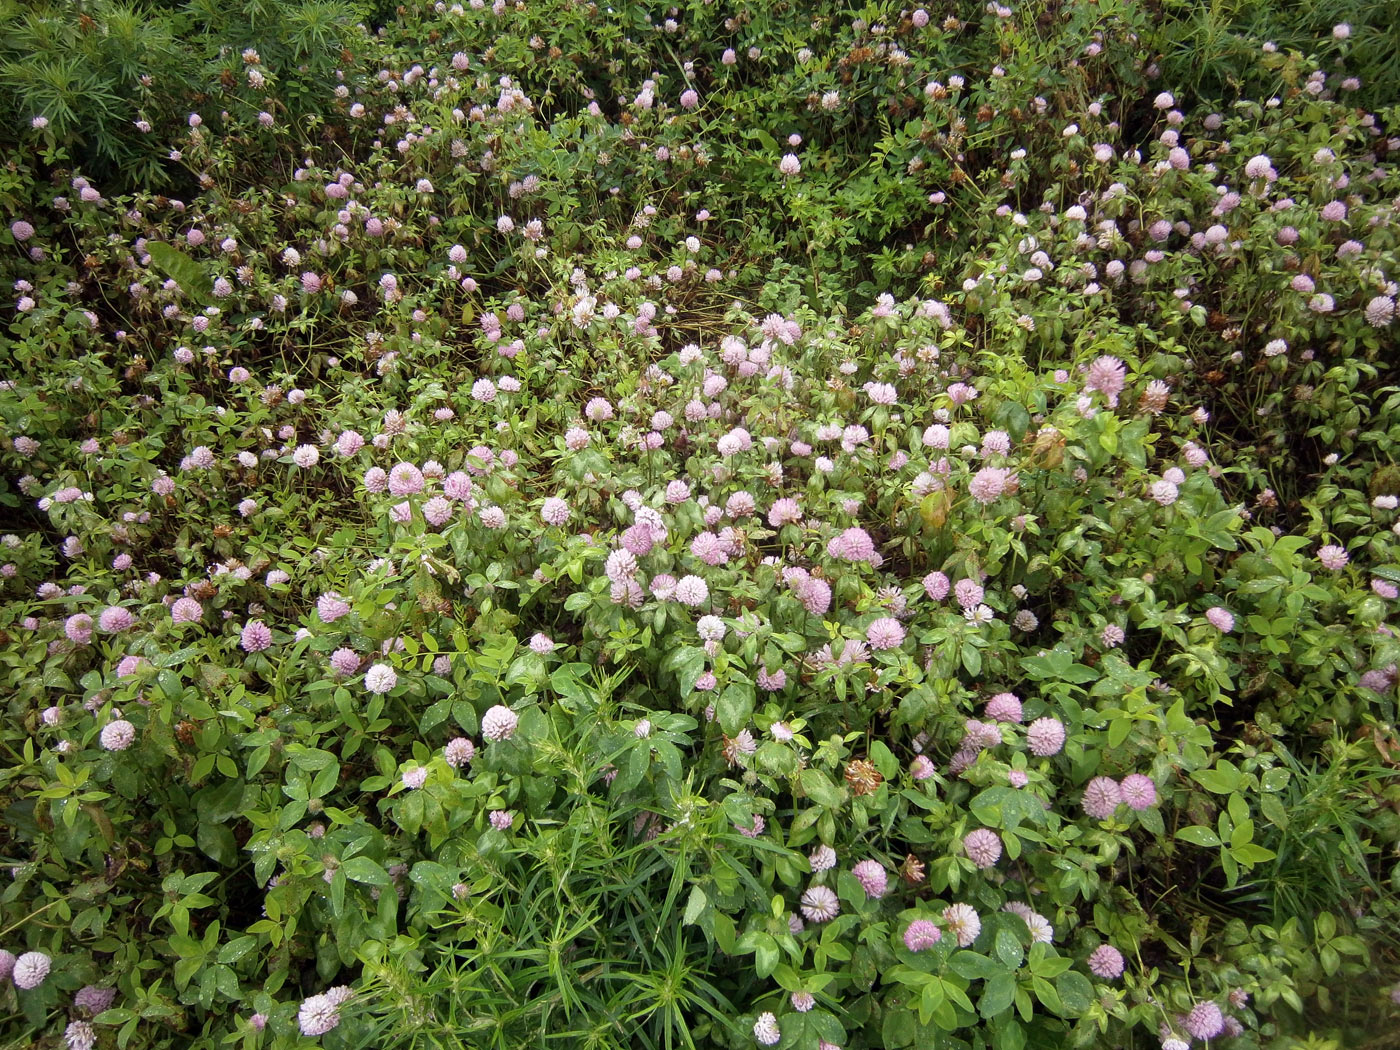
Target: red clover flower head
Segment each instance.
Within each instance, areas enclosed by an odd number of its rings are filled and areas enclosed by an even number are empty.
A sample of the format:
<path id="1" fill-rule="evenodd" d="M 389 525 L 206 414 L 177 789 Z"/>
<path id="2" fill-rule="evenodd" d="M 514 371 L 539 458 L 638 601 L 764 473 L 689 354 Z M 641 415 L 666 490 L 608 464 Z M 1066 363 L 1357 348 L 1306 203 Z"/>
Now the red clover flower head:
<path id="1" fill-rule="evenodd" d="M 1108 819 L 1112 817 L 1118 806 L 1123 800 L 1120 785 L 1110 777 L 1100 776 L 1092 779 L 1083 792 L 1082 805 L 1086 814 L 1096 819 Z"/>
<path id="2" fill-rule="evenodd" d="M 240 642 L 241 647 L 250 654 L 267 650 L 272 644 L 273 638 L 271 629 L 260 620 L 251 620 L 242 628 Z"/>
<path id="3" fill-rule="evenodd" d="M 883 866 L 874 860 L 866 860 L 858 863 L 853 867 L 852 872 L 861 885 L 868 897 L 874 899 L 881 897 L 885 894 L 887 887 L 888 874 Z"/>
<path id="4" fill-rule="evenodd" d="M 484 738 L 493 742 L 508 740 L 513 734 L 518 726 L 519 716 L 509 708 L 503 705 L 495 705 L 486 712 L 481 721 L 481 731 Z"/>
<path id="5" fill-rule="evenodd" d="M 808 921 L 819 923 L 833 919 L 839 914 L 840 906 L 836 893 L 829 886 L 815 885 L 808 888 L 801 897 L 801 911 Z"/>
<path id="6" fill-rule="evenodd" d="M 942 933 L 937 924 L 930 920 L 924 919 L 918 919 L 910 923 L 903 936 L 904 943 L 907 949 L 912 952 L 919 952 L 932 947 L 941 940 Z"/>
<path id="7" fill-rule="evenodd" d="M 1066 736 L 1064 724 L 1054 717 L 1046 716 L 1032 722 L 1027 730 L 1027 740 L 1030 751 L 1038 757 L 1046 757 L 1056 754 L 1062 749 Z"/>
<path id="8" fill-rule="evenodd" d="M 1157 790 L 1154 782 L 1146 775 L 1134 773 L 1125 776 L 1119 785 L 1123 801 L 1134 811 L 1143 811 L 1154 805 L 1157 800 Z"/>
<path id="9" fill-rule="evenodd" d="M 972 831 L 964 839 L 963 844 L 966 854 L 978 868 L 990 868 L 996 864 L 1002 853 L 1002 842 L 997 833 L 989 829 L 980 828 Z"/>
<path id="10" fill-rule="evenodd" d="M 1083 388 L 1086 393 L 1096 391 L 1104 395 L 1110 407 L 1117 407 L 1118 396 L 1124 388 L 1126 381 L 1126 367 L 1120 359 L 1107 355 L 1098 358 L 1089 366 Z"/>
<path id="11" fill-rule="evenodd" d="M 51 958 L 43 952 L 31 951 L 20 955 L 14 962 L 11 978 L 16 987 L 23 990 L 32 990 L 44 983 L 51 969 Z"/>
<path id="12" fill-rule="evenodd" d="M 1233 629 L 1235 622 L 1233 614 L 1223 607 L 1215 606 L 1206 611 L 1205 616 L 1208 622 L 1215 628 L 1223 633 L 1228 633 Z"/>
<path id="13" fill-rule="evenodd" d="M 905 640 L 905 630 L 898 620 L 892 617 L 882 617 L 872 622 L 867 629 L 867 640 L 871 648 L 875 650 L 884 650 L 897 649 Z"/>
<path id="14" fill-rule="evenodd" d="M 1124 960 L 1122 954 L 1115 948 L 1108 944 L 1102 944 L 1088 956 L 1087 965 L 1091 973 L 1098 977 L 1106 979 L 1116 979 L 1122 975 L 1124 968 Z"/>
<path id="15" fill-rule="evenodd" d="M 1183 1026 L 1189 1034 L 1195 1038 L 1204 1040 L 1211 1039 L 1220 1034 L 1224 1028 L 1224 1017 L 1219 1007 L 1212 1001 L 1203 1001 L 1194 1006 L 1184 1021 Z"/>

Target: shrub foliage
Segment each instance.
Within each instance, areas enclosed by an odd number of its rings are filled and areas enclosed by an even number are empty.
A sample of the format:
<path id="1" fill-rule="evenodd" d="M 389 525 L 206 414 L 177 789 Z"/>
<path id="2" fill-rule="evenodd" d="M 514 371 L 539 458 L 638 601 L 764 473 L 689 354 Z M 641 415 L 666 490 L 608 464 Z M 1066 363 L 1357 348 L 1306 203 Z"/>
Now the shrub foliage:
<path id="1" fill-rule="evenodd" d="M 331 0 L 0 6 L 0 85 L 15 150 L 0 178 L 0 274 L 14 295 L 0 320 L 0 514 L 1 850 L 0 1033 L 13 1044 L 58 1047 L 725 1047 L 1360 1046 L 1396 1025 L 1400 528 L 1396 76 L 1381 7 L 1237 10 L 1105 1 L 1018 5 L 509 3 L 364 8 Z"/>

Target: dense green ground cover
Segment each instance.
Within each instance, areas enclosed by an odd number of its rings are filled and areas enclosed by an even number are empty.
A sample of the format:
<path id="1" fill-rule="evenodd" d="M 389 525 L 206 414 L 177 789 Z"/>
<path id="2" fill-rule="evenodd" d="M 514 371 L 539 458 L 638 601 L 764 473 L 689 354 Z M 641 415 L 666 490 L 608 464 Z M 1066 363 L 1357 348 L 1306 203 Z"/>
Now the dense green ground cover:
<path id="1" fill-rule="evenodd" d="M 1395 729 L 1400 662 L 1400 386 L 1396 360 L 1400 130 L 1393 4 L 1256 5 L 780 3 L 355 5 L 247 0 L 226 5 L 0 5 L 0 90 L 12 163 L 0 173 L 0 465 L 0 809 L 0 1045 L 53 1047 L 950 1047 L 1385 1047 L 1400 1023 L 1400 736 Z"/>

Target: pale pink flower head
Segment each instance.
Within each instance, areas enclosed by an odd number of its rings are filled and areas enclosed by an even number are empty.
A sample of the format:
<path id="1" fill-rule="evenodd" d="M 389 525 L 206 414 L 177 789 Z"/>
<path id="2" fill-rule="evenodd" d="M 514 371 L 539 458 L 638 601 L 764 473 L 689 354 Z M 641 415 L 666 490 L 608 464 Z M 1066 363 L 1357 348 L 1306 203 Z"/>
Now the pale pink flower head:
<path id="1" fill-rule="evenodd" d="M 704 579 L 695 575 L 686 575 L 677 582 L 674 593 L 675 599 L 682 604 L 692 607 L 697 607 L 703 604 L 709 597 L 708 587 Z"/>
<path id="2" fill-rule="evenodd" d="M 93 619 L 88 613 L 77 613 L 67 618 L 64 625 L 65 636 L 73 643 L 79 645 L 85 645 L 90 642 L 93 628 Z"/>
<path id="3" fill-rule="evenodd" d="M 475 747 L 470 739 L 463 737 L 456 737 L 444 747 L 444 758 L 447 763 L 454 768 L 459 768 L 471 762 L 475 754 Z"/>
<path id="4" fill-rule="evenodd" d="M 853 867 L 852 872 L 864 890 L 868 898 L 875 899 L 883 897 L 887 889 L 888 874 L 885 868 L 878 862 L 873 860 L 866 860 L 858 863 Z"/>
<path id="5" fill-rule="evenodd" d="M 433 496 L 422 505 L 422 512 L 425 520 L 434 527 L 440 527 L 446 524 L 453 516 L 453 506 L 450 500 L 444 496 Z"/>
<path id="6" fill-rule="evenodd" d="M 871 648 L 875 650 L 888 650 L 898 648 L 903 642 L 905 638 L 905 630 L 898 620 L 892 617 L 882 617 L 872 622 L 867 628 L 867 640 Z"/>
<path id="7" fill-rule="evenodd" d="M 1002 842 L 996 832 L 985 828 L 972 830 L 963 840 L 963 846 L 967 855 L 979 869 L 990 868 L 996 864 L 1002 853 Z"/>
<path id="8" fill-rule="evenodd" d="M 135 626 L 135 618 L 128 609 L 118 606 L 109 606 L 101 612 L 98 621 L 98 626 L 105 633 L 119 633 L 129 630 Z"/>
<path id="9" fill-rule="evenodd" d="M 43 952 L 31 951 L 20 955 L 14 962 L 11 978 L 15 986 L 23 990 L 32 990 L 43 984 L 49 974 L 51 967 L 51 958 Z"/>
<path id="10" fill-rule="evenodd" d="M 303 1001 L 298 1010 L 298 1023 L 301 1034 L 308 1037 L 318 1037 L 336 1028 L 340 1024 L 339 1005 L 328 995 L 322 994 L 309 997 Z"/>
<path id="11" fill-rule="evenodd" d="M 631 526 L 623 532 L 621 539 L 623 548 L 636 557 L 642 557 L 651 551 L 655 542 L 652 529 L 649 525 L 639 523 Z"/>
<path id="12" fill-rule="evenodd" d="M 1007 468 L 995 467 L 984 467 L 975 474 L 969 483 L 969 493 L 979 504 L 988 505 L 996 501 L 1003 493 L 1013 472 Z"/>
<path id="13" fill-rule="evenodd" d="M 569 507 L 566 501 L 558 497 L 549 497 L 544 500 L 541 510 L 541 518 L 547 524 L 559 527 L 563 526 L 568 520 L 570 515 Z"/>
<path id="14" fill-rule="evenodd" d="M 828 542 L 827 553 L 831 557 L 853 562 L 873 562 L 877 556 L 873 540 L 864 529 L 857 527 L 849 527 Z"/>
<path id="15" fill-rule="evenodd" d="M 1123 801 L 1121 788 L 1117 782 L 1106 776 L 1100 776 L 1092 779 L 1083 791 L 1082 806 L 1086 814 L 1095 819 L 1101 820 L 1111 818 L 1119 805 Z"/>
<path id="16" fill-rule="evenodd" d="M 1235 622 L 1234 615 L 1222 606 L 1214 606 L 1206 611 L 1205 616 L 1208 622 L 1215 628 L 1223 633 L 1228 633 L 1233 629 Z"/>
<path id="17" fill-rule="evenodd" d="M 922 581 L 925 592 L 931 600 L 940 601 L 948 596 L 951 586 L 949 578 L 944 573 L 937 571 L 927 574 Z"/>
<path id="18" fill-rule="evenodd" d="M 801 897 L 801 911 L 807 920 L 816 923 L 825 922 L 837 917 L 840 911 L 839 901 L 834 890 L 826 886 L 815 885 L 808 888 Z"/>
<path id="19" fill-rule="evenodd" d="M 1046 716 L 1037 719 L 1031 723 L 1027 730 L 1027 740 L 1030 751 L 1036 756 L 1045 757 L 1057 754 L 1063 747 L 1066 734 L 1064 725 L 1057 718 Z"/>
<path id="20" fill-rule="evenodd" d="M 1126 367 L 1120 359 L 1105 354 L 1092 362 L 1087 371 L 1083 388 L 1086 393 L 1096 391 L 1104 395 L 1110 407 L 1117 407 L 1118 397 L 1124 388 L 1126 381 Z"/>
<path id="21" fill-rule="evenodd" d="M 469 498 L 472 490 L 472 484 L 468 475 L 463 471 L 454 471 L 445 477 L 443 483 L 444 494 L 447 498 L 458 501 L 464 501 Z"/>
<path id="22" fill-rule="evenodd" d="M 932 424 L 924 430 L 921 440 L 926 447 L 948 450 L 950 439 L 950 430 L 945 424 Z"/>
<path id="23" fill-rule="evenodd" d="M 499 742 L 509 739 L 514 733 L 519 723 L 519 716 L 509 708 L 503 705 L 495 705 L 486 712 L 481 721 L 481 728 L 482 736 L 491 742 Z"/>
<path id="24" fill-rule="evenodd" d="M 390 494 L 396 497 L 401 497 L 413 494 L 421 491 L 424 485 L 424 478 L 421 472 L 414 464 L 402 462 L 393 467 L 390 471 L 387 478 L 388 490 Z"/>
<path id="25" fill-rule="evenodd" d="M 369 692 L 377 694 L 386 694 L 397 686 L 397 675 L 393 667 L 385 663 L 375 663 L 367 670 L 365 676 L 365 687 Z"/>
<path id="26" fill-rule="evenodd" d="M 706 531 L 696 535 L 691 544 L 691 553 L 706 564 L 712 566 L 718 566 L 727 564 L 731 552 L 716 533 Z"/>
<path id="27" fill-rule="evenodd" d="M 610 553 L 605 561 L 604 568 L 605 575 L 612 583 L 619 583 L 627 581 L 635 576 L 639 568 L 635 555 L 630 549 L 620 549 Z"/>
<path id="28" fill-rule="evenodd" d="M 1333 544 L 1329 544 L 1320 548 L 1317 555 L 1320 562 L 1324 568 L 1333 571 L 1337 571 L 1343 568 L 1348 564 L 1349 558 L 1348 552 L 1343 547 Z"/>
<path id="29" fill-rule="evenodd" d="M 955 598 L 961 608 L 966 609 L 974 608 L 983 601 L 985 594 L 984 588 L 976 581 L 970 578 L 959 579 L 953 590 Z"/>
<path id="30" fill-rule="evenodd" d="M 799 600 L 807 611 L 812 615 L 823 615 L 829 610 L 832 597 L 831 586 L 826 580 L 813 577 L 809 577 L 798 586 L 794 588 Z"/>
<path id="31" fill-rule="evenodd" d="M 930 920 L 924 919 L 918 919 L 910 923 L 903 936 L 904 943 L 907 949 L 912 952 L 918 952 L 931 948 L 941 940 L 942 933 L 937 924 Z"/>
<path id="32" fill-rule="evenodd" d="M 244 651 L 251 653 L 261 652 L 271 647 L 273 641 L 272 630 L 260 620 L 252 620 L 247 622 L 241 631 L 240 644 Z"/>
<path id="33" fill-rule="evenodd" d="M 1396 303 L 1394 297 L 1382 295 L 1371 298 L 1365 307 L 1364 315 L 1370 327 L 1381 328 L 1391 324 L 1396 315 Z"/>
<path id="34" fill-rule="evenodd" d="M 336 440 L 336 449 L 339 456 L 347 458 L 353 456 L 364 447 L 365 442 L 363 437 L 357 432 L 350 429 L 341 433 Z"/>
<path id="35" fill-rule="evenodd" d="M 965 722 L 965 737 L 961 748 L 975 753 L 985 749 L 997 746 L 1002 742 L 1000 730 L 996 722 L 982 722 L 974 719 L 970 719 Z"/>
<path id="36" fill-rule="evenodd" d="M 104 1011 L 110 1007 L 116 996 L 116 989 L 112 987 L 101 987 L 93 985 L 86 985 L 76 993 L 73 1003 L 75 1009 L 85 1012 L 91 1017 Z"/>
<path id="37" fill-rule="evenodd" d="M 1149 497 L 1162 506 L 1168 506 L 1176 502 L 1179 494 L 1178 486 L 1170 481 L 1164 479 L 1160 479 L 1153 482 L 1149 488 Z"/>
<path id="38" fill-rule="evenodd" d="M 119 679 L 137 674 L 144 668 L 149 668 L 150 664 L 144 657 L 137 655 L 127 655 L 120 660 L 116 669 L 116 674 Z"/>
<path id="39" fill-rule="evenodd" d="M 1157 790 L 1154 782 L 1146 775 L 1134 773 L 1125 776 L 1119 785 L 1123 801 L 1134 811 L 1144 811 L 1157 802 Z"/>
<path id="40" fill-rule="evenodd" d="M 1122 975 L 1124 968 L 1124 960 L 1122 954 L 1115 948 L 1108 944 L 1102 944 L 1088 956 L 1087 965 L 1091 973 L 1098 977 L 1105 979 L 1116 979 Z"/>
<path id="41" fill-rule="evenodd" d="M 1203 1001 L 1194 1006 L 1183 1023 L 1185 1030 L 1195 1038 L 1204 1040 L 1214 1038 L 1224 1030 L 1224 1017 L 1219 1007 L 1212 1001 Z"/>
<path id="42" fill-rule="evenodd" d="M 351 613 L 351 607 L 340 595 L 334 592 L 328 592 L 320 596 L 317 601 L 317 609 L 320 619 L 328 624 Z"/>
<path id="43" fill-rule="evenodd" d="M 752 1029 L 755 1040 L 760 1046 L 775 1046 L 781 1039 L 781 1032 L 777 1018 L 772 1012 L 763 1012 L 757 1018 Z"/>
<path id="44" fill-rule="evenodd" d="M 335 675 L 342 677 L 347 677 L 358 672 L 360 664 L 360 656 L 352 649 L 344 647 L 335 650 L 328 661 Z"/>
<path id="45" fill-rule="evenodd" d="M 821 872 L 831 869 L 837 863 L 837 856 L 833 848 L 824 844 L 813 849 L 809 856 L 809 862 L 813 873 Z"/>
<path id="46" fill-rule="evenodd" d="M 719 439 L 716 446 L 720 454 L 727 458 L 752 448 L 752 438 L 748 430 L 736 426 Z"/>
<path id="47" fill-rule="evenodd" d="M 130 747 L 135 739 L 136 733 L 135 726 L 130 722 L 123 719 L 116 719 L 106 724 L 100 732 L 100 742 L 103 748 L 110 751 L 123 751 Z"/>
<path id="48" fill-rule="evenodd" d="M 995 721 L 1018 724 L 1022 721 L 1022 704 L 1019 698 L 1008 692 L 995 694 L 988 702 L 985 709 L 986 717 Z"/>
<path id="49" fill-rule="evenodd" d="M 968 947 L 976 940 L 981 931 L 980 917 L 973 907 L 965 903 L 955 903 L 945 908 L 943 914 L 944 921 L 950 931 L 955 937 L 959 947 Z"/>
<path id="50" fill-rule="evenodd" d="M 781 691 L 787 685 L 787 677 L 785 669 L 779 668 L 770 674 L 765 667 L 760 666 L 756 673 L 756 681 L 760 689 L 771 692 Z M 774 727 L 782 723 L 774 723 Z M 778 730 L 774 729 L 776 736 Z"/>

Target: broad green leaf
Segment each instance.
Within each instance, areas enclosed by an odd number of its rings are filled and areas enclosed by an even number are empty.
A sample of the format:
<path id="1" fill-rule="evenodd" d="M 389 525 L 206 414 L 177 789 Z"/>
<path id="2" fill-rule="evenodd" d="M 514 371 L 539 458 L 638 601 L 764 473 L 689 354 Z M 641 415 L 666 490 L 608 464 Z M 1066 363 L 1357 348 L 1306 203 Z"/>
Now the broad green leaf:
<path id="1" fill-rule="evenodd" d="M 391 880 L 387 872 L 382 866 L 371 858 L 363 855 L 358 855 L 343 862 L 341 868 L 344 872 L 347 879 L 357 882 L 380 886 L 388 885 Z"/>
<path id="2" fill-rule="evenodd" d="M 754 696 L 752 687 L 735 682 L 726 687 L 715 705 L 715 713 L 722 729 L 729 736 L 734 736 L 746 725 L 752 713 Z"/>
<path id="3" fill-rule="evenodd" d="M 162 241 L 146 241 L 146 249 L 155 267 L 177 282 L 184 293 L 197 303 L 202 304 L 211 297 L 213 289 L 212 282 L 201 265 L 181 251 Z"/>
<path id="4" fill-rule="evenodd" d="M 949 959 L 949 967 L 956 973 L 969 980 L 990 978 L 1005 972 L 1005 966 L 983 955 L 970 951 L 962 950 L 954 953 Z"/>
<path id="5" fill-rule="evenodd" d="M 978 1004 L 978 1011 L 981 1016 L 989 1019 L 997 1016 L 1008 1010 L 1014 1001 L 1016 981 L 1012 974 L 1003 972 L 994 976 L 986 982 L 983 992 Z"/>
<path id="6" fill-rule="evenodd" d="M 1060 975 L 1055 984 L 1062 1003 L 1064 1016 L 1077 1017 L 1084 1013 L 1094 1001 L 1094 990 L 1091 982 L 1084 975 L 1074 971 L 1069 971 Z"/>
<path id="7" fill-rule="evenodd" d="M 1179 829 L 1176 833 L 1176 838 L 1203 847 L 1213 847 L 1221 845 L 1221 841 L 1215 831 L 1203 825 L 1194 825 Z"/>

